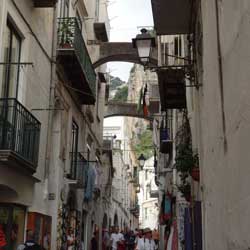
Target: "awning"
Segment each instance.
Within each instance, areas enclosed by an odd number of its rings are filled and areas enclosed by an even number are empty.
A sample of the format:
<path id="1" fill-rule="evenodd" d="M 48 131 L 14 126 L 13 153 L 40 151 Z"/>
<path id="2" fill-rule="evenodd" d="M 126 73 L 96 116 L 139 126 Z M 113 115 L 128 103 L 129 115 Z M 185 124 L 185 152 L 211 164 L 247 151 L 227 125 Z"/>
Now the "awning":
<path id="1" fill-rule="evenodd" d="M 154 23 L 155 28 L 158 35 L 166 35 L 183 34 L 187 34 L 189 33 L 191 10 L 191 0 L 151 0 L 152 6 L 153 15 Z"/>
<path id="2" fill-rule="evenodd" d="M 157 72 L 160 92 L 161 107 L 162 111 L 167 111 L 167 109 L 179 109 L 186 108 L 186 99 L 185 78 L 185 73 L 183 68 L 175 68 L 171 69 L 162 69 Z"/>

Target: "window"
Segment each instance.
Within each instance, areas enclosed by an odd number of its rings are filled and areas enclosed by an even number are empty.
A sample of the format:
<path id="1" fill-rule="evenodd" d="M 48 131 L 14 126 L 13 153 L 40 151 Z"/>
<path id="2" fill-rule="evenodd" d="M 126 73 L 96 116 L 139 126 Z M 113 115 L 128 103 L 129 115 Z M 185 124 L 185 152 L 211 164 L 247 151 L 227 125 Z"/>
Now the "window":
<path id="1" fill-rule="evenodd" d="M 144 218 L 147 219 L 148 217 L 148 208 L 145 208 L 144 211 Z"/>
<path id="2" fill-rule="evenodd" d="M 71 148 L 71 178 L 74 179 L 76 178 L 76 169 L 77 165 L 78 151 L 78 144 L 79 128 L 77 124 L 73 121 L 72 124 L 72 131 Z"/>
<path id="3" fill-rule="evenodd" d="M 69 0 L 61 0 L 61 4 L 60 17 L 64 17 L 65 18 L 69 17 Z"/>
<path id="4" fill-rule="evenodd" d="M 21 38 L 16 31 L 11 23 L 8 21 L 5 29 L 3 42 L 4 46 L 3 51 L 3 59 L 4 63 L 6 63 L 3 67 L 2 80 L 1 93 L 1 97 L 8 98 L 17 98 L 18 86 L 20 66 L 19 64 L 9 64 L 12 63 L 20 63 L 21 42 Z"/>
<path id="5" fill-rule="evenodd" d="M 82 19 L 78 11 L 76 11 L 76 17 L 78 25 L 80 30 L 82 31 Z"/>
<path id="6" fill-rule="evenodd" d="M 99 15 L 99 11 L 100 5 L 99 7 L 100 3 L 100 0 L 96 0 L 96 8 L 95 13 L 96 21 L 98 19 Z"/>
<path id="7" fill-rule="evenodd" d="M 148 172 L 149 171 L 145 170 L 145 180 L 148 180 Z"/>
<path id="8" fill-rule="evenodd" d="M 150 199 L 149 198 L 149 190 L 147 186 L 146 188 L 146 200 Z"/>
<path id="9" fill-rule="evenodd" d="M 133 177 L 136 178 L 137 178 L 137 173 L 138 173 L 136 165 L 133 169 L 134 170 Z"/>
<path id="10" fill-rule="evenodd" d="M 19 244 L 23 243 L 24 239 L 24 234 L 25 216 L 25 212 L 24 208 L 16 206 L 4 204 L 0 204 L 0 246 L 4 248 L 3 249 L 7 250 L 11 250 L 16 249 Z"/>
<path id="11" fill-rule="evenodd" d="M 177 36 L 179 37 L 175 37 L 174 40 L 174 55 L 176 56 L 180 56 L 181 58 L 182 54 L 182 40 L 181 36 Z"/>

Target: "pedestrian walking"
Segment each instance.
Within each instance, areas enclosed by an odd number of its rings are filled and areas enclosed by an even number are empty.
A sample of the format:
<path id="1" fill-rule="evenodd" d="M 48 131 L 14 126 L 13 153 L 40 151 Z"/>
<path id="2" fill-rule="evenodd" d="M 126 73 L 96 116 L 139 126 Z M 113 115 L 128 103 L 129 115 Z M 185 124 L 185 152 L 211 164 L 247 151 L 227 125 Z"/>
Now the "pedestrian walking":
<path id="1" fill-rule="evenodd" d="M 117 226 L 114 231 L 111 235 L 111 238 L 112 250 L 118 250 L 118 245 L 122 243 L 124 241 L 124 237 L 123 234 L 119 233 L 119 229 Z"/>
<path id="2" fill-rule="evenodd" d="M 149 228 L 145 228 L 143 231 L 143 238 L 142 238 L 138 241 L 136 249 L 139 250 L 155 250 L 156 248 L 154 240 L 152 238 L 152 230 Z"/>
<path id="3" fill-rule="evenodd" d="M 17 250 L 42 250 L 42 248 L 39 244 L 35 242 L 34 236 L 34 232 L 31 230 L 27 230 L 26 233 L 26 238 L 27 238 L 25 242 L 24 243 L 19 245 L 17 248 Z"/>
<path id="4" fill-rule="evenodd" d="M 134 250 L 135 244 L 135 240 L 136 238 L 134 233 L 131 229 L 125 236 L 126 249 L 129 250 Z"/>
<path id="5" fill-rule="evenodd" d="M 102 249 L 104 250 L 108 250 L 110 243 L 110 238 L 109 233 L 107 229 L 103 229 L 102 240 Z"/>
<path id="6" fill-rule="evenodd" d="M 98 250 L 98 231 L 95 231 L 93 234 L 93 236 L 91 240 L 91 250 Z"/>
<path id="7" fill-rule="evenodd" d="M 159 233 L 157 229 L 154 229 L 152 233 L 152 237 L 155 243 L 156 247 L 157 248 L 158 248 L 159 238 L 160 238 Z"/>

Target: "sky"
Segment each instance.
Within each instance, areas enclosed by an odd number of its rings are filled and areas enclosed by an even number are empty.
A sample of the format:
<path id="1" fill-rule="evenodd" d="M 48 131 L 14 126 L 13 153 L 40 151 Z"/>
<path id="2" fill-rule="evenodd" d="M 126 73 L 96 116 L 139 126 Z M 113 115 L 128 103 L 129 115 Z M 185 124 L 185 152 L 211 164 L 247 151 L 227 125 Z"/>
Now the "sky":
<path id="1" fill-rule="evenodd" d="M 139 35 L 141 27 L 153 27 L 153 22 L 151 6 L 151 0 L 110 0 L 108 9 L 111 29 L 110 34 L 110 42 L 131 42 L 133 37 L 134 39 L 138 33 Z M 108 71 L 110 71 L 111 75 L 119 77 L 126 82 L 128 79 L 130 70 L 133 64 L 130 63 L 118 62 L 112 62 L 108 64 Z"/>

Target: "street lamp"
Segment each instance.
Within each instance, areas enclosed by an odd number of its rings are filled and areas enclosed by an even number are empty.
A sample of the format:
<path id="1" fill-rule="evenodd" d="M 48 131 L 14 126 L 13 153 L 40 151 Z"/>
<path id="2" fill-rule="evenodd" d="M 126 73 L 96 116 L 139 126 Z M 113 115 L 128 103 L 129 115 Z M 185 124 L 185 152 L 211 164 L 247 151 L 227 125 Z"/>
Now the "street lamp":
<path id="1" fill-rule="evenodd" d="M 146 158 L 145 158 L 143 154 L 142 153 L 138 159 L 139 163 L 139 165 L 141 169 L 142 170 L 145 163 Z"/>
<path id="2" fill-rule="evenodd" d="M 141 34 L 139 34 L 135 37 L 137 38 L 132 39 L 133 47 L 137 49 L 138 55 L 141 62 L 144 66 L 148 64 L 150 59 L 150 56 L 152 48 L 156 46 L 155 39 L 155 38 L 150 35 L 147 30 L 148 29 L 143 28 L 142 30 L 141 28 Z"/>

